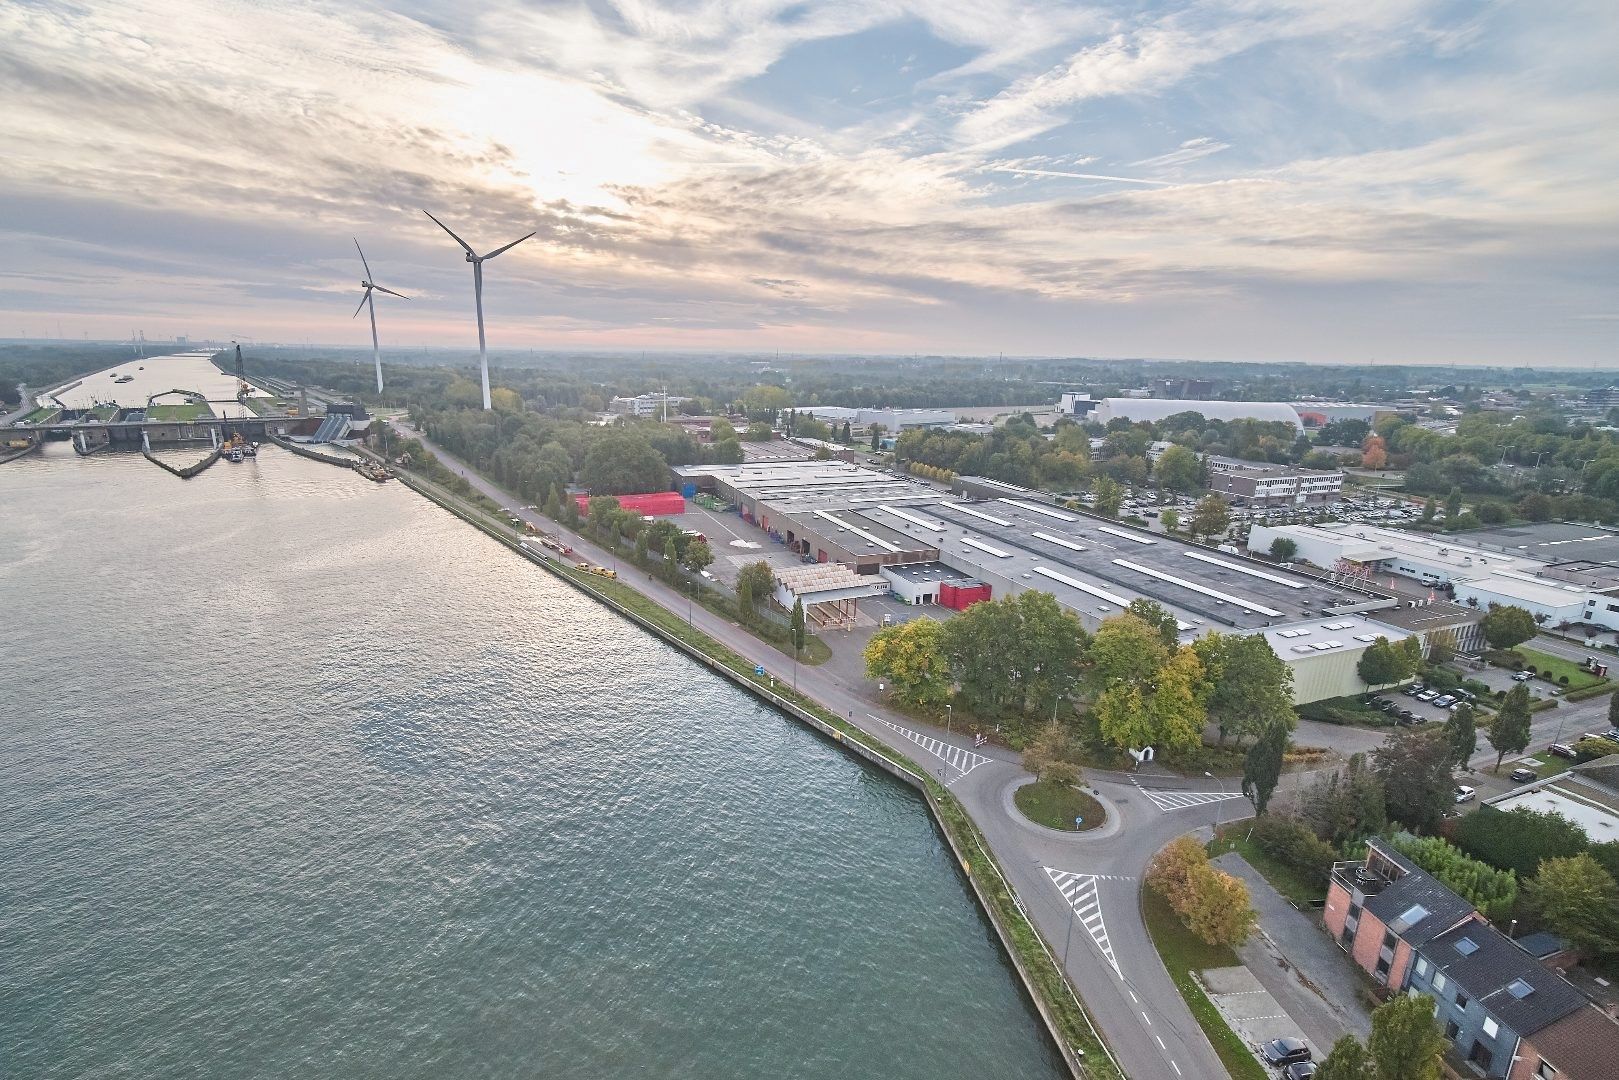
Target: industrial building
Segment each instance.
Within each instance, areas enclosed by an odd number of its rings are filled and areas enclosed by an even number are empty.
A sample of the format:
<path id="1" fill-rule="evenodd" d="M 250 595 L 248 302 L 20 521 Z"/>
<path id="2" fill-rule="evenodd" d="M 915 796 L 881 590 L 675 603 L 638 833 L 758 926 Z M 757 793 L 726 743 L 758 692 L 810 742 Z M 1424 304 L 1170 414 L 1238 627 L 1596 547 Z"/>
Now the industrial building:
<path id="1" fill-rule="evenodd" d="M 1379 610 L 1395 611 L 1398 601 L 1361 586 L 1310 576 L 1059 508 L 1037 493 L 990 481 L 976 500 L 945 496 L 931 486 L 843 462 L 801 462 L 736 466 L 688 466 L 676 470 L 681 478 L 734 503 L 743 519 L 754 523 L 808 562 L 842 564 L 856 575 L 877 577 L 887 591 L 908 603 L 963 607 L 976 600 L 1014 596 L 1031 589 L 1048 593 L 1092 631 L 1140 597 L 1156 601 L 1174 617 L 1185 643 L 1206 632 L 1260 633 L 1294 672 L 1296 702 L 1366 690 L 1356 671 L 1361 654 L 1380 637 L 1398 642 L 1415 632 L 1374 621 Z"/>
<path id="2" fill-rule="evenodd" d="M 1104 425 L 1115 419 L 1124 419 L 1134 423 L 1146 422 L 1155 423 L 1178 413 L 1195 412 L 1211 420 L 1230 421 L 1247 419 L 1264 422 L 1282 422 L 1302 431 L 1303 424 L 1297 411 L 1290 404 L 1279 402 L 1254 402 L 1210 401 L 1189 399 L 1109 397 L 1102 399 L 1091 415 L 1092 419 Z"/>
<path id="3" fill-rule="evenodd" d="M 630 397 L 613 397 L 609 403 L 609 410 L 614 413 L 639 418 L 662 417 L 678 410 L 679 406 L 690 399 L 686 397 L 661 393 L 654 393 Z"/>
<path id="4" fill-rule="evenodd" d="M 1526 786 L 1489 800 L 1488 804 L 1504 812 L 1519 808 L 1559 814 L 1581 829 L 1592 843 L 1602 843 L 1619 839 L 1619 755 L 1611 755 L 1572 766 L 1564 773 Z"/>
<path id="5" fill-rule="evenodd" d="M 873 425 L 880 425 L 885 432 L 892 434 L 915 428 L 944 428 L 957 423 L 956 413 L 946 409 L 906 409 L 854 408 L 827 406 L 800 406 L 791 410 L 799 415 L 811 416 L 829 425 L 840 426 L 846 422 L 850 424 L 852 435 L 864 436 Z"/>
<path id="6" fill-rule="evenodd" d="M 1259 507 L 1299 506 L 1337 501 L 1341 495 L 1345 474 L 1339 470 L 1306 469 L 1291 465 L 1261 462 L 1211 455 L 1207 457 L 1210 490 L 1223 494 L 1236 505 Z"/>
<path id="7" fill-rule="evenodd" d="M 1055 409 L 1058 415 L 1079 419 L 1087 418 L 1096 408 L 1101 403 L 1088 393 L 1074 392 L 1062 392 Z"/>
<path id="8" fill-rule="evenodd" d="M 1554 550 L 1525 544 L 1510 552 L 1477 546 L 1457 537 L 1436 537 L 1367 525 L 1341 524 L 1254 526 L 1248 539 L 1249 549 L 1268 551 L 1276 539 L 1288 539 L 1296 545 L 1296 557 L 1322 568 L 1373 578 L 1379 575 L 1401 576 L 1425 587 L 1447 590 L 1457 602 L 1482 611 L 1493 605 L 1521 606 L 1545 625 L 1619 630 L 1619 567 L 1586 559 L 1550 564 L 1517 552 Z M 1595 533 L 1589 538 L 1606 546 L 1614 539 L 1610 533 Z M 1562 544 L 1582 543 L 1573 537 Z"/>

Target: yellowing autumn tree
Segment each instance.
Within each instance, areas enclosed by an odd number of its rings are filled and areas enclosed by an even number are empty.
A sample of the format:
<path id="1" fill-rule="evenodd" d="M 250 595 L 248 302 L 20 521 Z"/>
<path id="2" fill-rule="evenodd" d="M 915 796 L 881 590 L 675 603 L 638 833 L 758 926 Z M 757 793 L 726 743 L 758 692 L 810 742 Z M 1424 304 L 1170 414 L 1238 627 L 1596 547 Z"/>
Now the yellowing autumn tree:
<path id="1" fill-rule="evenodd" d="M 863 652 L 868 679 L 883 680 L 897 697 L 924 708 L 936 708 L 948 701 L 951 685 L 949 665 L 941 646 L 940 624 L 929 618 L 923 617 L 883 629 L 873 636 Z"/>

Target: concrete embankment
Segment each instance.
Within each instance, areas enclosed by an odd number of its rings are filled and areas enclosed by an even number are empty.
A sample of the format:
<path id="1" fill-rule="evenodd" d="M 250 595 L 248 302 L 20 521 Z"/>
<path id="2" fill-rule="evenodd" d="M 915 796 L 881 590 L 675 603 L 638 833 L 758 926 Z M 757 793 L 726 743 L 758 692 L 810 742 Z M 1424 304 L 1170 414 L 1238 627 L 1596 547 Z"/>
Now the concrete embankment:
<path id="1" fill-rule="evenodd" d="M 13 448 L 8 447 L 0 451 L 0 464 L 4 464 L 37 451 L 43 443 L 42 439 L 33 440 L 27 447 Z"/>
<path id="2" fill-rule="evenodd" d="M 341 457 L 316 451 L 275 434 L 266 436 L 276 445 L 300 456 L 356 471 L 367 478 L 379 482 L 392 478 L 394 474 L 374 455 L 361 451 L 362 456 L 354 458 Z"/>
<path id="3" fill-rule="evenodd" d="M 438 490 L 436 485 L 403 471 L 397 474 L 401 482 L 742 689 L 836 742 L 839 746 L 922 793 L 934 823 L 947 842 L 975 898 L 994 929 L 1021 982 L 1073 1076 L 1080 1079 L 1123 1076 L 1043 940 L 1021 912 L 1014 893 L 960 803 L 910 761 L 824 707 L 797 693 L 798 702 L 759 682 L 741 656 L 729 663 L 720 656 L 730 651 L 696 631 L 686 631 L 704 647 L 638 613 L 562 564 L 520 545 L 520 538 Z M 1082 1037 L 1097 1056 L 1088 1057 L 1073 1044 Z"/>
<path id="4" fill-rule="evenodd" d="M 157 457 L 149 451 L 141 451 L 144 457 L 174 475 L 183 479 L 188 479 L 202 472 L 218 461 L 222 455 L 221 450 L 216 448 L 207 457 L 187 467 L 179 468 Z"/>

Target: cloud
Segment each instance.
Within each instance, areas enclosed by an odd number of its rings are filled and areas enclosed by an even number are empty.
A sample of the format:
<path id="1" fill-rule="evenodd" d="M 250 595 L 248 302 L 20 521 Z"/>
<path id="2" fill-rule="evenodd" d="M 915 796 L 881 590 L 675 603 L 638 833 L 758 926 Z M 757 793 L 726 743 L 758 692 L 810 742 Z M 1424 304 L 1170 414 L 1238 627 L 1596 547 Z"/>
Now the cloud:
<path id="1" fill-rule="evenodd" d="M 457 249 L 417 211 L 430 209 L 482 250 L 536 230 L 537 236 L 491 267 L 488 296 L 495 342 L 829 347 L 1217 355 L 1359 356 L 1364 350 L 1457 360 L 1511 357 L 1593 359 L 1601 345 L 1580 316 L 1610 308 L 1600 284 L 1619 269 L 1618 148 L 1601 134 L 1619 120 L 1619 92 L 1600 42 L 1619 32 L 1614 12 L 1595 4 L 1561 18 L 1502 5 L 1457 15 L 1437 0 L 1188 0 L 1144 7 L 1004 0 L 717 0 L 541 5 L 499 0 L 469 9 L 420 0 L 364 9 L 325 0 L 227 8 L 192 0 L 110 0 L 87 7 L 0 7 L 1 263 L 31 270 L 0 279 L 0 310 L 20 326 L 44 313 L 124 336 L 133 317 L 183 333 L 336 338 L 347 335 L 357 233 L 382 281 L 417 298 L 391 312 L 385 332 L 441 343 L 466 341 L 470 285 Z M 910 88 L 828 123 L 788 62 L 810 48 L 846 50 L 854 66 Z M 1488 341 L 1468 329 L 1482 310 L 1514 332 Z M 874 28 L 888 30 L 886 52 L 863 52 Z"/>

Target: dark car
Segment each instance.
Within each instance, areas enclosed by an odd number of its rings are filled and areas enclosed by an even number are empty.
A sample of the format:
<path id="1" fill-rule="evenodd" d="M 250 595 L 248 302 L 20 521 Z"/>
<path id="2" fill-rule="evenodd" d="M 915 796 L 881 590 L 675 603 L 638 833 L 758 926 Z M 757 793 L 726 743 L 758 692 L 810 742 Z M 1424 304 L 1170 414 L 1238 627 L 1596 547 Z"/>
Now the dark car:
<path id="1" fill-rule="evenodd" d="M 1538 778 L 1536 772 L 1532 769 L 1525 767 L 1518 767 L 1511 771 L 1510 778 L 1514 781 L 1520 783 L 1526 783 L 1534 781 Z"/>
<path id="2" fill-rule="evenodd" d="M 1282 1080 L 1309 1080 L 1316 1075 L 1317 1065 L 1312 1061 L 1302 1061 L 1290 1065 L 1282 1071 Z"/>
<path id="3" fill-rule="evenodd" d="M 1264 1043 L 1259 1046 L 1260 1054 L 1267 1064 L 1273 1067 L 1282 1067 L 1311 1060 L 1312 1056 L 1310 1049 L 1300 1038 L 1284 1037 Z"/>
<path id="4" fill-rule="evenodd" d="M 1561 743 L 1553 743 L 1548 748 L 1548 752 L 1554 755 L 1568 759 L 1573 759 L 1577 757 L 1577 752 L 1572 745 Z"/>

